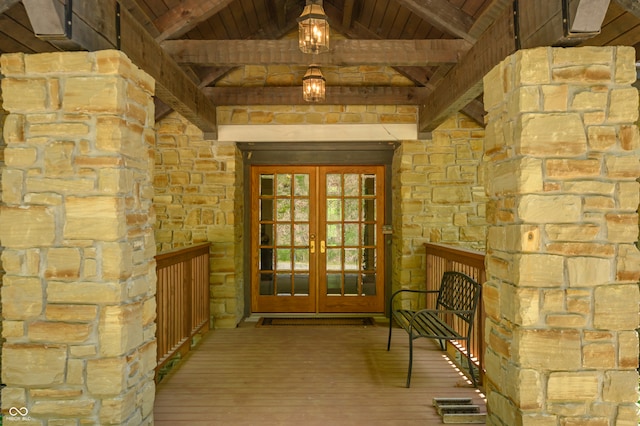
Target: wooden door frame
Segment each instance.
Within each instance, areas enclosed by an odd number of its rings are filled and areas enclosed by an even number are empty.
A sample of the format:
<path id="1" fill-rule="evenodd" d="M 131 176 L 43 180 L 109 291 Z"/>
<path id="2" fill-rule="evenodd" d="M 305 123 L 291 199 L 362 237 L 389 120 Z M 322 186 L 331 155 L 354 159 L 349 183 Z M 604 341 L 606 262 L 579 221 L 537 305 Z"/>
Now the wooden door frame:
<path id="1" fill-rule="evenodd" d="M 392 226 L 392 193 L 391 189 L 392 165 L 395 150 L 400 143 L 390 142 L 283 142 L 279 143 L 253 142 L 239 142 L 235 144 L 242 153 L 244 190 L 243 235 L 251 235 L 251 215 L 249 209 L 251 202 L 251 192 L 249 188 L 251 176 L 251 165 L 310 165 L 314 166 L 331 165 L 382 165 L 385 169 L 385 226 Z M 244 317 L 251 316 L 251 287 L 250 283 L 251 271 L 251 245 L 249 239 L 243 239 L 244 268 L 243 273 L 245 278 L 244 293 Z M 384 234 L 385 257 L 384 282 L 385 315 L 389 315 L 386 311 L 386 302 L 390 296 L 392 267 L 391 266 L 391 234 Z"/>

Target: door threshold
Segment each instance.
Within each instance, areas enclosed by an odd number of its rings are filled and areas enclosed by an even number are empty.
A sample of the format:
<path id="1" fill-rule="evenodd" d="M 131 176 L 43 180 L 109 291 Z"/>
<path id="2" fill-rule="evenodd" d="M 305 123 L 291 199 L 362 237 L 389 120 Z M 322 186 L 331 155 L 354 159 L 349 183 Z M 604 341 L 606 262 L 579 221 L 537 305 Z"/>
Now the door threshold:
<path id="1" fill-rule="evenodd" d="M 253 313 L 244 319 L 245 322 L 258 322 L 262 318 L 351 318 L 372 317 L 377 322 L 385 322 L 389 320 L 381 313 Z"/>

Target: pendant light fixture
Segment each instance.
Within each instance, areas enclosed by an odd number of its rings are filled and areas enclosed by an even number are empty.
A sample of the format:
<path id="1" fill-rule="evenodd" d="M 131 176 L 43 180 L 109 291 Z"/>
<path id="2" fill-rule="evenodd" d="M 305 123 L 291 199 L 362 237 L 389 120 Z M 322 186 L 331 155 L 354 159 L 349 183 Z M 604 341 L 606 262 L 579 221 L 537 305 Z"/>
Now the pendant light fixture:
<path id="1" fill-rule="evenodd" d="M 325 85 L 326 81 L 319 68 L 317 65 L 311 64 L 302 79 L 303 87 L 303 99 L 308 102 L 321 102 L 325 100 Z"/>
<path id="2" fill-rule="evenodd" d="M 322 0 L 306 0 L 306 4 L 301 15 L 298 19 L 299 27 L 299 48 L 304 53 L 316 54 L 328 51 L 329 47 L 330 30 L 328 20 L 322 5 Z"/>

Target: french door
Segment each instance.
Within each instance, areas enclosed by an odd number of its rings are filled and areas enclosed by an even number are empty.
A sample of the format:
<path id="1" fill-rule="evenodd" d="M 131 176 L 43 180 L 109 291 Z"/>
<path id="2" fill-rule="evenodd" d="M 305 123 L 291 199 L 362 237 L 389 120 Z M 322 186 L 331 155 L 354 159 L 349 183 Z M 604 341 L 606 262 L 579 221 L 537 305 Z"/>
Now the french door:
<path id="1" fill-rule="evenodd" d="M 262 313 L 380 313 L 384 311 L 384 252 L 382 230 L 384 219 L 384 166 L 253 166 L 251 170 L 251 277 L 252 311 Z"/>

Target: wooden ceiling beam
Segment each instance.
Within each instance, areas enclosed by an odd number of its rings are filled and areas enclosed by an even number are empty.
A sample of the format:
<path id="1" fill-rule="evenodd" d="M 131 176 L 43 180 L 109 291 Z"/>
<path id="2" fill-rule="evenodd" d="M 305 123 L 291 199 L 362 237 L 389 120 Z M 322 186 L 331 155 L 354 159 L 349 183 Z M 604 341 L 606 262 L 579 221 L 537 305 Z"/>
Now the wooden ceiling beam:
<path id="1" fill-rule="evenodd" d="M 469 33 L 474 21 L 472 17 L 453 5 L 447 0 L 397 0 L 400 5 L 408 9 L 419 17 L 447 34 L 464 39 L 472 43 L 476 41 Z"/>
<path id="2" fill-rule="evenodd" d="M 480 37 L 476 43 L 469 51 L 438 84 L 422 106 L 419 121 L 418 133 L 431 132 L 448 117 L 479 96 L 483 90 L 482 79 L 490 70 L 508 56 L 516 51 L 513 10 L 505 8 L 492 25 Z M 537 2 L 523 1 L 519 2 L 521 19 L 519 21 L 521 47 L 530 48 L 541 46 L 570 45 L 579 43 L 582 39 L 572 36 L 567 36 L 564 29 L 561 0 L 550 2 Z M 570 0 L 571 11 L 589 7 L 589 11 L 594 15 L 600 15 L 601 9 L 608 6 L 609 0 Z M 587 38 L 596 34 L 584 34 L 583 37 Z"/>
<path id="3" fill-rule="evenodd" d="M 468 50 L 469 44 L 463 40 L 438 39 L 428 40 L 334 40 L 330 52 L 319 55 L 311 56 L 300 51 L 297 40 L 285 39 L 287 40 L 169 40 L 162 43 L 162 47 L 173 57 L 176 62 L 197 65 L 222 66 L 265 65 L 284 64 L 306 66 L 310 64 L 345 66 L 356 65 L 390 65 L 421 66 L 437 64 L 455 63 L 461 55 Z"/>
<path id="4" fill-rule="evenodd" d="M 179 37 L 194 28 L 199 24 L 227 7 L 234 0 L 184 0 L 161 16 L 154 20 L 154 24 L 160 30 L 160 35 L 156 37 L 156 41 L 163 41 L 172 38 Z"/>
<path id="5" fill-rule="evenodd" d="M 342 13 L 342 27 L 345 28 L 350 28 L 352 24 L 355 0 L 345 0 L 344 7 Z"/>
<path id="6" fill-rule="evenodd" d="M 409 86 L 405 87 L 367 86 L 326 86 L 326 101 L 316 104 L 349 105 L 365 105 L 369 104 L 382 105 L 417 105 L 424 101 L 429 89 Z M 207 87 L 202 89 L 205 94 L 215 105 L 309 105 L 303 99 L 301 86 L 269 86 L 265 87 Z"/>
<path id="7" fill-rule="evenodd" d="M 210 138 L 217 138 L 216 112 L 215 107 L 180 67 L 161 47 L 136 19 L 125 9 L 120 10 L 119 21 L 117 17 L 116 0 L 85 0 L 73 2 L 71 37 L 64 34 L 53 35 L 47 41 L 66 50 L 85 50 L 92 51 L 118 48 L 126 54 L 134 64 L 149 74 L 156 82 L 156 96 L 197 126 Z M 45 5 L 56 10 L 64 10 L 65 0 L 37 0 L 34 5 L 39 6 Z M 38 21 L 32 17 L 42 15 L 42 9 L 26 7 L 32 24 Z M 54 13 L 51 19 L 58 19 L 59 15 Z M 34 24 L 34 31 L 38 34 L 38 29 Z M 118 28 L 120 37 L 118 44 Z M 44 1 L 49 3 L 39 3 Z"/>

